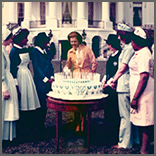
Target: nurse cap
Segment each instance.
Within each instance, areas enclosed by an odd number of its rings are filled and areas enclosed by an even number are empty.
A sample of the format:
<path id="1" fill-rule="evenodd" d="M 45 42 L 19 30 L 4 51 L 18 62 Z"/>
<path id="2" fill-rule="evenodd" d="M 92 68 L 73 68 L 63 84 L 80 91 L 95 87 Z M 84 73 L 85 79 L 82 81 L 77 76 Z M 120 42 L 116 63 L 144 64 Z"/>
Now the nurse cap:
<path id="1" fill-rule="evenodd" d="M 7 30 L 7 26 L 2 26 L 2 41 L 8 40 L 12 35 L 12 33 L 8 28 Z"/>
<path id="2" fill-rule="evenodd" d="M 144 39 L 147 39 L 147 36 L 144 30 L 140 27 L 136 27 L 134 31 L 134 33 L 135 35 L 140 37 Z"/>
<path id="3" fill-rule="evenodd" d="M 128 25 L 120 23 L 118 23 L 117 26 L 117 30 L 125 31 L 128 32 L 132 32 L 131 26 L 130 28 Z"/>
<path id="4" fill-rule="evenodd" d="M 12 31 L 13 35 L 16 35 L 14 36 L 18 35 L 21 30 L 21 27 L 18 27 L 16 28 Z"/>

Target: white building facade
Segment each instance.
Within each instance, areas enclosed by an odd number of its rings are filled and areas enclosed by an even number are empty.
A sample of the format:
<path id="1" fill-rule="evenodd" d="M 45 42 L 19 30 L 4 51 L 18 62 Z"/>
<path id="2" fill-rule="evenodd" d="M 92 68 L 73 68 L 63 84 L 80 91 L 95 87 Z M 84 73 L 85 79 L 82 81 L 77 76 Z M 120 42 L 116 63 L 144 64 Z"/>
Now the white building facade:
<path id="1" fill-rule="evenodd" d="M 72 31 L 78 31 L 81 35 L 85 29 L 84 39 L 88 46 L 93 49 L 97 58 L 101 59 L 105 58 L 106 43 L 102 40 L 107 38 L 108 34 L 115 33 L 114 29 L 115 23 L 121 22 L 125 22 L 131 26 L 140 26 L 152 29 L 154 29 L 154 2 L 2 2 L 2 25 L 5 25 L 9 23 L 18 23 L 23 28 L 27 28 L 30 32 L 29 39 L 29 43 L 32 43 L 32 38 L 40 32 L 45 32 L 48 34 L 51 28 L 53 36 L 53 41 L 55 45 L 57 53 L 56 52 L 55 60 L 60 60 L 62 53 L 66 55 L 69 46 L 63 51 L 67 44 L 67 35 Z"/>

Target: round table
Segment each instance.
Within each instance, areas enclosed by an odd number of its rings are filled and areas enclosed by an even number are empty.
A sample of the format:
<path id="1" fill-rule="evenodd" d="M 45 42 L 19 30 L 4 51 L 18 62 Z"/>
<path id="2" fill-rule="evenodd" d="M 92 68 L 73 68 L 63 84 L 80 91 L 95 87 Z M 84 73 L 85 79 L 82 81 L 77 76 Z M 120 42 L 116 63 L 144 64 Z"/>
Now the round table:
<path id="1" fill-rule="evenodd" d="M 105 102 L 106 98 L 97 99 L 91 100 L 69 100 L 57 99 L 52 97 L 48 97 L 47 100 L 47 108 L 51 109 L 56 111 L 56 147 L 58 150 L 59 144 L 59 127 L 61 123 L 62 119 L 62 112 L 86 112 L 88 116 L 87 125 L 87 147 L 89 150 L 89 129 L 90 125 L 91 113 L 92 111 L 96 111 L 104 109 Z"/>

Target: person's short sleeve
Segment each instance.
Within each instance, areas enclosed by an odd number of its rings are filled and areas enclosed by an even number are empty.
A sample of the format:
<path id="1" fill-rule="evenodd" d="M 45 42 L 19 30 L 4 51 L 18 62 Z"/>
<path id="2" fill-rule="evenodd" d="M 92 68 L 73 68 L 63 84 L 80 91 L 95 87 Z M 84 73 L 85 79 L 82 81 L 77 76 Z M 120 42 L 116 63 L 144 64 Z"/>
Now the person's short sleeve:
<path id="1" fill-rule="evenodd" d="M 149 68 L 151 57 L 149 53 L 145 51 L 141 51 L 143 52 L 139 52 L 138 55 L 137 64 L 138 62 L 138 71 L 139 73 L 148 72 L 149 74 L 149 69 L 151 68 Z"/>
<path id="2" fill-rule="evenodd" d="M 132 46 L 130 46 L 125 50 L 124 55 L 122 61 L 123 62 L 121 63 L 128 64 L 130 60 L 134 54 L 134 50 L 133 50 Z"/>

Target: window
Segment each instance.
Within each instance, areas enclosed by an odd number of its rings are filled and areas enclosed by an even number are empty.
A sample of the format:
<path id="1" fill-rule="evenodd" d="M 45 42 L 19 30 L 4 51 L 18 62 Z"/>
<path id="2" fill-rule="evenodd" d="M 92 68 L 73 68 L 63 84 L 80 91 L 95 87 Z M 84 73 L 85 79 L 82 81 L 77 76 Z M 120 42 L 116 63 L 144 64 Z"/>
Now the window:
<path id="1" fill-rule="evenodd" d="M 116 4 L 114 3 L 110 3 L 110 20 L 113 24 L 114 28 L 115 27 L 116 17 Z"/>
<path id="2" fill-rule="evenodd" d="M 133 2 L 133 26 L 142 26 L 142 2 Z"/>
<path id="3" fill-rule="evenodd" d="M 18 25 L 21 26 L 21 23 L 24 19 L 24 3 L 18 3 Z"/>
<path id="4" fill-rule="evenodd" d="M 62 23 L 66 23 L 71 24 L 72 22 L 72 2 L 62 2 Z"/>
<path id="5" fill-rule="evenodd" d="M 45 18 L 46 20 L 45 13 L 45 2 L 40 2 L 40 20 L 41 18 L 40 24 L 43 25 L 47 22 L 46 21 Z"/>
<path id="6" fill-rule="evenodd" d="M 93 2 L 88 2 L 88 23 L 89 25 L 93 25 Z"/>

